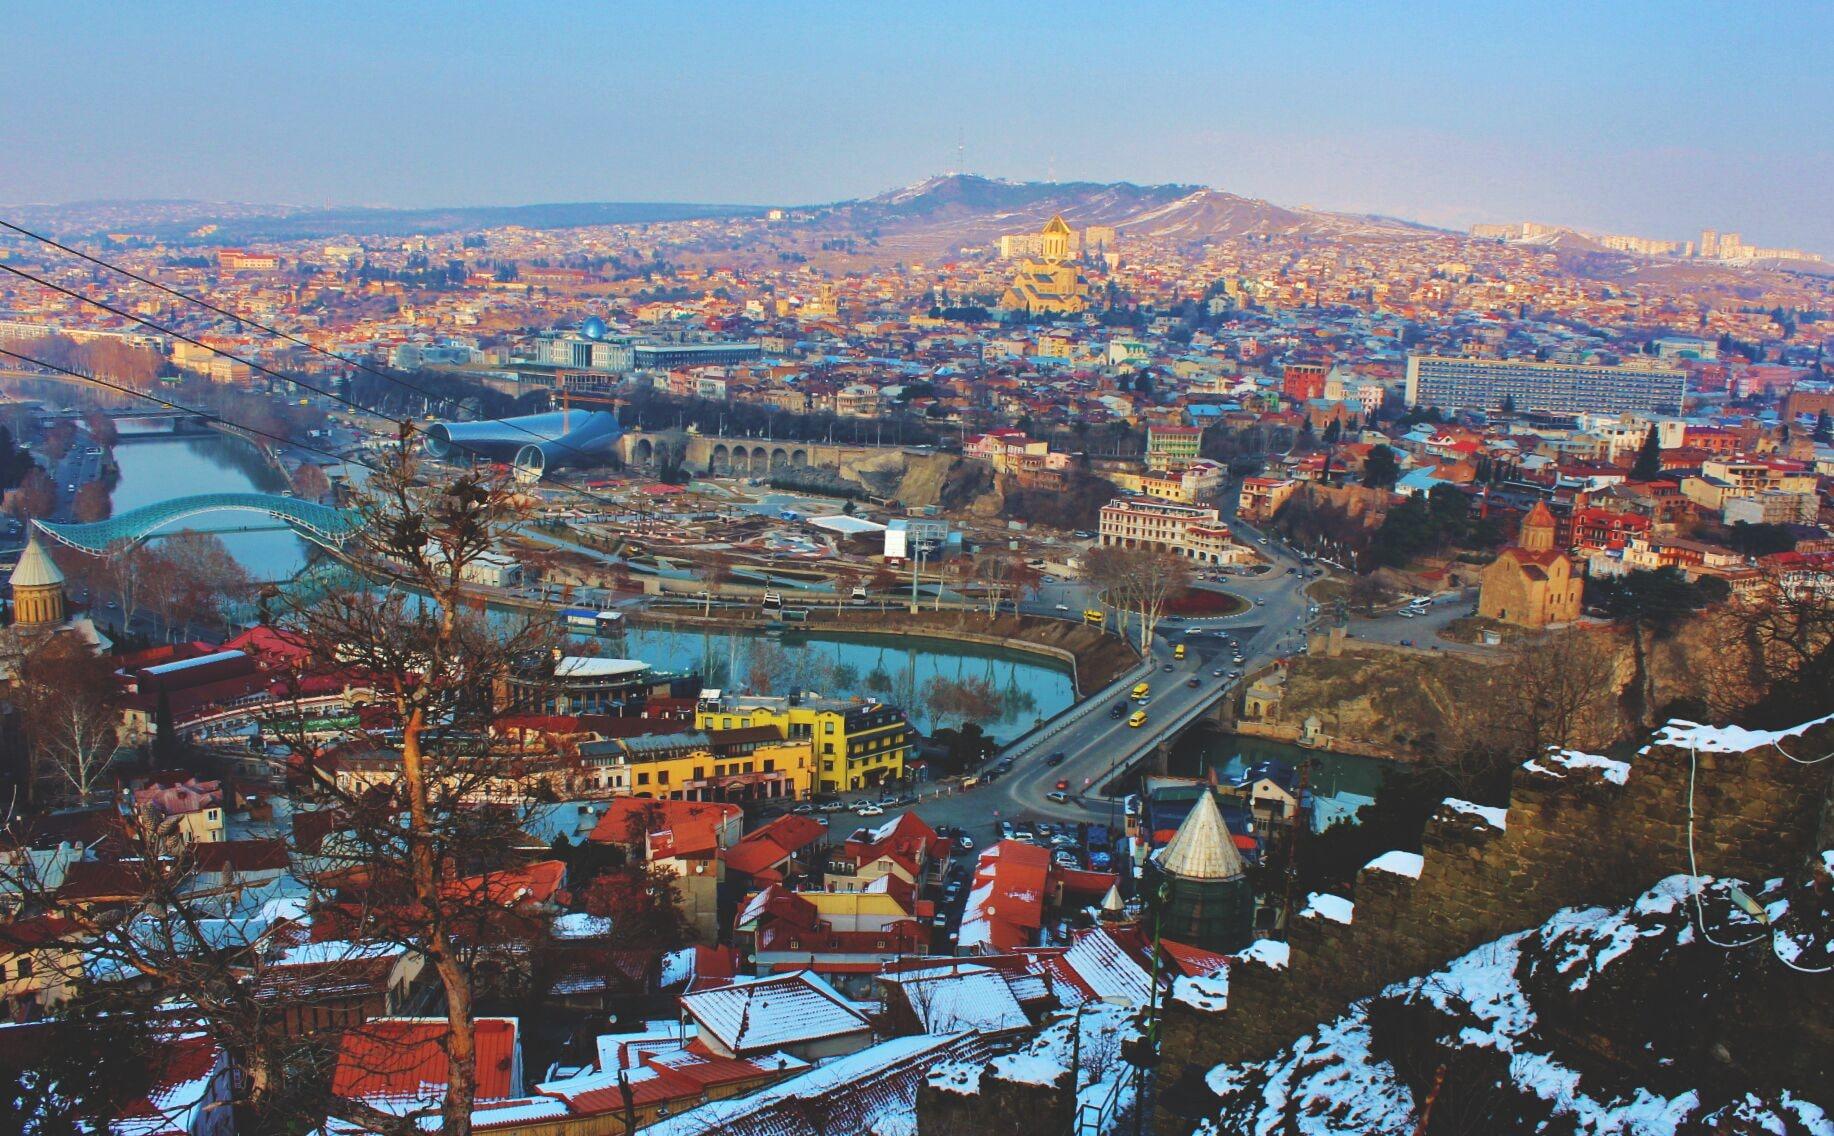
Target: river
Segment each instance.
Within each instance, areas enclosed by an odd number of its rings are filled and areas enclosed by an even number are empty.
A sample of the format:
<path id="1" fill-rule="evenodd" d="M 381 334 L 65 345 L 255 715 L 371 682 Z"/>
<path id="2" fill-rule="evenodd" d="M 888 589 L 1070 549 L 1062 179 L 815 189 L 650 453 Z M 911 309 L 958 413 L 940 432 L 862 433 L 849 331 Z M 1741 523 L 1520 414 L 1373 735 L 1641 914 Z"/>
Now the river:
<path id="1" fill-rule="evenodd" d="M 1175 748 L 1168 769 L 1174 774 L 1199 777 L 1213 768 L 1219 780 L 1233 780 L 1258 761 L 1274 759 L 1298 769 L 1311 762 L 1309 785 L 1318 802 L 1320 828 L 1336 819 L 1350 819 L 1357 808 L 1376 797 L 1385 770 L 1395 763 L 1379 759 L 1312 749 L 1268 739 L 1209 731 L 1189 733 Z"/>
<path id="2" fill-rule="evenodd" d="M 1004 742 L 1069 707 L 1075 699 L 1070 671 L 1054 659 L 978 645 L 931 639 L 789 633 L 778 639 L 749 633 L 633 628 L 617 639 L 598 641 L 602 651 L 643 660 L 662 669 L 699 671 L 708 686 L 745 690 L 754 669 L 767 670 L 772 691 L 796 687 L 834 697 L 870 696 L 902 705 L 923 732 L 958 722 L 932 718 L 926 693 L 935 680 L 976 681 L 998 703 L 995 716 L 981 725 Z M 280 492 L 287 483 L 247 441 L 223 434 L 127 442 L 115 448 L 121 475 L 112 497 L 116 514 L 176 497 L 223 492 Z M 230 512 L 193 517 L 170 527 L 219 532 L 232 555 L 256 578 L 269 581 L 291 579 L 306 566 L 311 545 L 288 531 L 233 532 L 228 530 L 268 526 L 266 519 L 251 513 Z"/>
<path id="3" fill-rule="evenodd" d="M 115 515 L 173 498 L 210 493 L 256 492 L 278 493 L 288 488 L 287 479 L 264 460 L 254 446 L 239 438 L 214 433 L 128 442 L 115 446 L 114 454 L 121 473 L 111 497 Z M 290 579 L 306 565 L 309 543 L 256 513 L 224 512 L 188 518 L 167 527 L 167 533 L 184 529 L 218 533 L 233 557 L 256 579 L 267 581 Z M 268 531 L 227 531 L 260 527 Z"/>

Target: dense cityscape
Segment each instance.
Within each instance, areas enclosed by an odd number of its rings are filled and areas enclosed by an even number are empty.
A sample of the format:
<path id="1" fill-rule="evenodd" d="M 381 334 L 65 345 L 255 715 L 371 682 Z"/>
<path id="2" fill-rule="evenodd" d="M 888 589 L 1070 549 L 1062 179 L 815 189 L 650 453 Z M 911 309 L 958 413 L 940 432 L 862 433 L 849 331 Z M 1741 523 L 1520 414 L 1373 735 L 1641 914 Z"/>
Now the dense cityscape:
<path id="1" fill-rule="evenodd" d="M 1490 218 L 1458 227 L 1263 199 L 1200 184 L 995 177 L 965 168 L 822 204 L 596 203 L 354 208 L 126 196 L 0 207 L 0 1074 L 12 1129 L 128 1136 L 480 1132 L 533 1136 L 856 1136 L 1530 1132 L 1834 1134 L 1834 372 L 1834 267 L 1776 216 L 1702 216 L 1694 233 Z"/>

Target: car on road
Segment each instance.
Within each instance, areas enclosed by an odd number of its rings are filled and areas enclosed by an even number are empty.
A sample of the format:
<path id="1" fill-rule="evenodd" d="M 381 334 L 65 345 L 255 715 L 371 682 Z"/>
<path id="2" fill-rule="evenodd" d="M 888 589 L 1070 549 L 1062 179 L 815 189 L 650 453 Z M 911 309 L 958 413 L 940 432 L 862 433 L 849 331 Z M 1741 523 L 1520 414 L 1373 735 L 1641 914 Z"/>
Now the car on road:
<path id="1" fill-rule="evenodd" d="M 969 835 L 963 833 L 956 838 L 956 844 L 959 849 L 963 851 L 971 851 L 975 848 L 975 843 Z"/>
<path id="2" fill-rule="evenodd" d="M 1168 663 L 1163 666 L 1163 671 L 1167 672 L 1171 672 L 1175 669 L 1172 663 Z"/>
<path id="3" fill-rule="evenodd" d="M 1255 603 L 1256 607 L 1265 607 L 1267 602 L 1263 599 L 1256 598 Z"/>
<path id="4" fill-rule="evenodd" d="M 1132 714 L 1128 720 L 1128 725 L 1132 728 L 1137 728 L 1143 726 L 1147 719 L 1146 711 L 1142 710 L 1137 710 Z"/>
<path id="5" fill-rule="evenodd" d="M 1055 788 L 1059 790 L 1067 790 L 1070 784 L 1068 779 L 1061 778 L 1055 783 Z"/>
<path id="6" fill-rule="evenodd" d="M 1061 764 L 1066 760 L 1067 754 L 1063 751 L 1056 751 L 1047 756 L 1044 763 L 1049 767 L 1054 767 Z"/>
<path id="7" fill-rule="evenodd" d="M 1124 717 L 1128 711 L 1128 704 L 1124 702 L 1115 705 L 1111 709 L 1109 715 L 1111 719 L 1118 719 Z"/>
<path id="8" fill-rule="evenodd" d="M 932 917 L 932 926 L 942 928 L 947 926 L 949 917 L 946 913 L 938 913 Z"/>
<path id="9" fill-rule="evenodd" d="M 1193 676 L 1187 680 L 1186 685 L 1189 688 L 1198 688 L 1201 684 L 1200 678 Z"/>
<path id="10" fill-rule="evenodd" d="M 1212 676 L 1218 678 L 1222 678 L 1226 676 L 1226 671 L 1223 669 L 1216 669 L 1212 671 Z"/>
<path id="11" fill-rule="evenodd" d="M 1064 803 L 1068 801 L 1068 794 L 1062 791 L 1055 790 L 1046 794 L 1047 798 L 1053 802 Z"/>
<path id="12" fill-rule="evenodd" d="M 878 805 L 871 803 L 863 803 L 854 810 L 858 816 L 867 817 L 883 816 L 885 810 Z"/>
<path id="13" fill-rule="evenodd" d="M 1061 612 L 1067 612 L 1072 609 L 1066 604 L 1059 603 L 1054 605 L 1054 609 Z"/>

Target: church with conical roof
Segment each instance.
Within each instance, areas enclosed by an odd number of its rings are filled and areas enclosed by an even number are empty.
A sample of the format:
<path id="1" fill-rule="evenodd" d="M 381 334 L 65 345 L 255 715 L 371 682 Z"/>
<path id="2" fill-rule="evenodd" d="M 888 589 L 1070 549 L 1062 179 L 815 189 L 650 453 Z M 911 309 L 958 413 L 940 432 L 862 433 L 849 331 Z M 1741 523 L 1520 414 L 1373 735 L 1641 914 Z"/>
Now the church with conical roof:
<path id="1" fill-rule="evenodd" d="M 1156 904 L 1160 937 L 1224 954 L 1246 947 L 1253 937 L 1254 895 L 1245 864 L 1211 791 L 1207 787 L 1168 843 L 1147 865 L 1148 893 Z"/>
<path id="2" fill-rule="evenodd" d="M 1557 520 L 1544 502 L 1537 501 L 1523 520 L 1516 545 L 1506 548 L 1482 573 L 1478 608 L 1481 617 L 1535 629 L 1545 628 L 1551 624 L 1572 622 L 1580 617 L 1584 581 L 1570 557 L 1557 548 Z"/>

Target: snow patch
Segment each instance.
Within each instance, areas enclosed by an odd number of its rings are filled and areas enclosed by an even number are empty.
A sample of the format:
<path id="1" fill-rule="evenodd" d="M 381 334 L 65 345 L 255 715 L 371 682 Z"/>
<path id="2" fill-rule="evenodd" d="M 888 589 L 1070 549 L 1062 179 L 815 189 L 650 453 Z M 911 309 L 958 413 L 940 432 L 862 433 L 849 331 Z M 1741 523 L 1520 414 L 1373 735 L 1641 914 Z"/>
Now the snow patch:
<path id="1" fill-rule="evenodd" d="M 1245 961 L 1254 961 L 1274 969 L 1284 969 L 1290 962 L 1290 946 L 1287 942 L 1271 939 L 1259 939 L 1237 954 L 1237 957 Z"/>
<path id="2" fill-rule="evenodd" d="M 1060 1078 L 1067 1076 L 1069 1072 L 1065 1066 L 1052 1059 L 1026 1052 L 1019 1052 L 997 1056 L 988 1064 L 988 1072 L 997 1078 L 1008 1082 L 1049 1086 L 1056 1084 Z"/>
<path id="3" fill-rule="evenodd" d="M 1424 865 L 1424 859 L 1421 854 L 1399 850 L 1390 850 L 1365 865 L 1365 869 L 1381 871 L 1416 879 L 1420 878 Z"/>
<path id="4" fill-rule="evenodd" d="M 1313 918 L 1322 917 L 1341 924 L 1349 924 L 1353 922 L 1354 904 L 1349 900 L 1331 893 L 1309 893 L 1307 905 L 1301 912 L 1301 917 Z"/>
<path id="5" fill-rule="evenodd" d="M 1460 813 L 1475 816 L 1481 819 L 1491 827 L 1500 831 L 1506 829 L 1507 810 L 1499 807 L 1484 806 L 1456 798 L 1444 798 L 1443 806 Z"/>
<path id="6" fill-rule="evenodd" d="M 1640 752 L 1646 752 L 1655 745 L 1694 749 L 1704 752 L 1729 753 L 1745 752 L 1796 737 L 1818 726 L 1834 721 L 1834 713 L 1784 730 L 1769 731 L 1748 729 L 1735 726 L 1710 726 L 1679 719 L 1672 720 L 1658 731 L 1651 743 Z"/>
<path id="7" fill-rule="evenodd" d="M 1180 975 L 1174 979 L 1172 994 L 1174 1000 L 1201 1012 L 1214 1013 L 1227 1009 L 1228 982 L 1225 970 L 1210 976 L 1194 978 Z"/>

